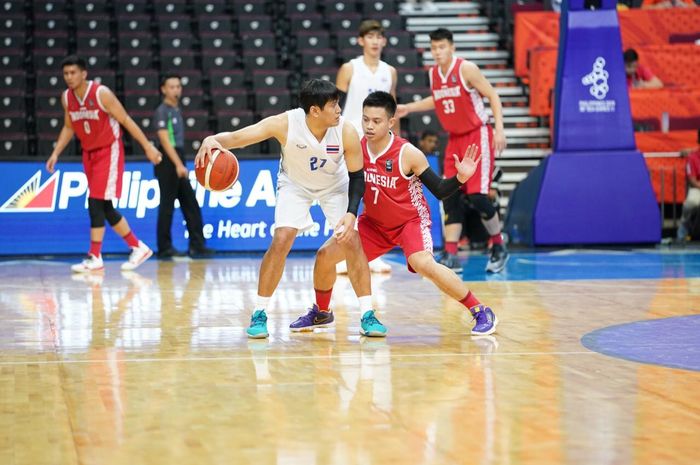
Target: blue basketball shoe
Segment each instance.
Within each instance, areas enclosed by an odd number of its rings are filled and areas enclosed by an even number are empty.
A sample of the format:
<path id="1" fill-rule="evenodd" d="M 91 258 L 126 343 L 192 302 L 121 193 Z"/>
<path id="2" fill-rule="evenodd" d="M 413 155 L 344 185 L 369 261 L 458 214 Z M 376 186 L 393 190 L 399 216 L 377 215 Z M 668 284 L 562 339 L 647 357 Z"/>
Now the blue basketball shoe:
<path id="1" fill-rule="evenodd" d="M 483 336 L 489 335 L 495 332 L 498 324 L 498 320 L 493 311 L 488 307 L 484 305 L 479 305 L 469 309 L 476 323 L 471 332 L 472 335 Z"/>
<path id="2" fill-rule="evenodd" d="M 300 317 L 289 325 L 292 332 L 313 331 L 314 328 L 323 328 L 332 326 L 334 320 L 334 316 L 332 312 L 324 312 L 320 311 L 317 305 L 313 304 L 306 314 Z"/>
<path id="3" fill-rule="evenodd" d="M 364 336 L 377 337 L 385 337 L 387 332 L 387 328 L 376 318 L 374 310 L 370 310 L 365 312 L 361 319 L 361 323 L 360 334 Z"/>
<path id="4" fill-rule="evenodd" d="M 264 310 L 258 310 L 253 313 L 251 319 L 251 323 L 249 327 L 246 331 L 249 338 L 260 339 L 269 337 L 267 326 L 267 317 Z"/>

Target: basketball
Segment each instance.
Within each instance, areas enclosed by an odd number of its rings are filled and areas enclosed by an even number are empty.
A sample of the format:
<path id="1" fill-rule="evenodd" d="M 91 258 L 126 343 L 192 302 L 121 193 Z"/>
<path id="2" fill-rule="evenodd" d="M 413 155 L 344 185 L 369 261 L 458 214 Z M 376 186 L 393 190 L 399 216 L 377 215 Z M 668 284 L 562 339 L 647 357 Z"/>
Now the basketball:
<path id="1" fill-rule="evenodd" d="M 214 150 L 212 153 L 212 159 L 210 163 L 209 156 L 205 154 L 204 167 L 197 167 L 195 170 L 197 181 L 208 190 L 213 191 L 224 191 L 232 187 L 238 179 L 239 171 L 239 164 L 235 155 L 231 152 L 227 150 Z"/>

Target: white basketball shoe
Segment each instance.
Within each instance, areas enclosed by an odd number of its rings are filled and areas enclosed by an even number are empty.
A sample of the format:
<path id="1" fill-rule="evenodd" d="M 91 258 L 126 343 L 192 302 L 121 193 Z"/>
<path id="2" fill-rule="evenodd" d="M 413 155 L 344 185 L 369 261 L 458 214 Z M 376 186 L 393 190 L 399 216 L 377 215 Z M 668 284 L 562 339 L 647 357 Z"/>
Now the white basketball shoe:
<path id="1" fill-rule="evenodd" d="M 97 257 L 91 254 L 89 254 L 81 263 L 75 264 L 71 266 L 71 270 L 76 273 L 88 273 L 94 271 L 102 270 L 104 268 L 104 264 L 101 255 Z"/>
<path id="2" fill-rule="evenodd" d="M 153 255 L 153 251 L 144 243 L 140 240 L 137 247 L 132 248 L 132 251 L 127 262 L 123 263 L 121 266 L 121 271 L 129 271 L 133 270 L 137 268 L 144 262 Z"/>

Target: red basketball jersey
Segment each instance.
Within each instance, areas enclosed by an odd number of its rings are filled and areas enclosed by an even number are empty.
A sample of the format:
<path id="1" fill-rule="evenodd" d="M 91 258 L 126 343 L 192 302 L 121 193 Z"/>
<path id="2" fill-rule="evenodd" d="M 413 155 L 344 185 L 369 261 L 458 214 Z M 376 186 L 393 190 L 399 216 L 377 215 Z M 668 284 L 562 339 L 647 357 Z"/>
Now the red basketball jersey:
<path id="1" fill-rule="evenodd" d="M 392 134 L 390 143 L 384 151 L 376 155 L 369 150 L 367 139 L 363 137 L 361 141 L 364 161 L 365 191 L 364 198 L 364 214 L 383 229 L 392 230 L 400 227 L 412 220 L 420 219 L 430 225 L 430 215 L 428 205 L 423 193 L 422 184 L 418 177 L 412 174 L 409 178 L 401 172 L 401 155 L 405 147 L 409 145 L 408 141 Z"/>
<path id="2" fill-rule="evenodd" d="M 88 86 L 83 99 L 79 99 L 72 90 L 68 89 L 64 92 L 64 100 L 75 134 L 80 141 L 84 151 L 91 151 L 111 145 L 117 138 L 121 137 L 121 129 L 119 123 L 106 112 L 97 98 L 97 92 L 101 85 L 93 81 L 88 81 Z"/>
<path id="3" fill-rule="evenodd" d="M 464 134 L 476 129 L 488 123 L 488 116 L 485 109 L 483 99 L 479 92 L 473 88 L 468 88 L 461 75 L 460 69 L 463 59 L 455 57 L 444 77 L 438 65 L 431 67 L 429 74 L 431 89 L 435 105 L 435 111 L 445 131 L 452 134 Z"/>

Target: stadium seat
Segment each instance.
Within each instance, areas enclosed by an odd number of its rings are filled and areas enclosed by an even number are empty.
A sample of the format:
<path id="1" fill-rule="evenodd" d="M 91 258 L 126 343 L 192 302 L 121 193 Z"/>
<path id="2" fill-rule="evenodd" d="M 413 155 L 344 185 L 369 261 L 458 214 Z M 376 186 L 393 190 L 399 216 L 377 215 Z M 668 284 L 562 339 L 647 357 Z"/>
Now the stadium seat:
<path id="1" fill-rule="evenodd" d="M 418 55 L 415 49 L 384 49 L 382 56 L 383 60 L 389 64 L 397 68 L 401 67 L 414 68 L 418 67 Z"/>
<path id="2" fill-rule="evenodd" d="M 350 2 L 343 0 L 323 0 L 322 2 L 324 14 L 327 16 L 339 13 L 343 14 L 348 13 L 357 13 L 355 6 L 355 2 Z"/>
<path id="3" fill-rule="evenodd" d="M 254 70 L 252 74 L 252 84 L 255 91 L 261 90 L 282 89 L 287 89 L 291 73 L 287 70 Z"/>
<path id="4" fill-rule="evenodd" d="M 21 70 L 25 68 L 25 57 L 23 49 L 16 49 L 14 50 L 4 50 L 0 51 L 0 69 L 4 71 L 9 70 Z"/>
<path id="5" fill-rule="evenodd" d="M 10 113 L 4 113 L 0 118 L 0 128 L 2 128 L 3 134 L 7 132 L 26 132 L 26 118 L 24 114 L 20 112 L 12 112 Z"/>
<path id="6" fill-rule="evenodd" d="M 25 2 L 18 0 L 3 0 L 0 4 L 0 10 L 3 11 L 3 14 L 10 15 L 25 15 Z"/>
<path id="7" fill-rule="evenodd" d="M 157 135 L 156 133 L 157 129 L 154 124 L 153 119 L 155 115 L 155 106 L 152 111 L 144 110 L 138 110 L 130 111 L 129 113 L 132 118 L 136 123 L 144 132 L 149 139 L 153 140 L 157 140 Z"/>
<path id="8" fill-rule="evenodd" d="M 61 13 L 65 12 L 66 6 L 65 0 L 38 0 L 33 2 L 32 6 L 35 14 L 54 13 Z"/>
<path id="9" fill-rule="evenodd" d="M 190 17 L 181 15 L 169 15 L 167 16 L 156 17 L 158 28 L 161 35 L 168 33 L 176 33 L 186 35 L 191 35 L 192 33 Z"/>
<path id="10" fill-rule="evenodd" d="M 391 35 L 393 30 L 394 31 L 404 30 L 404 23 L 403 19 L 400 15 L 396 14 L 385 14 L 379 19 L 382 26 L 385 30 L 387 35 Z"/>
<path id="11" fill-rule="evenodd" d="M 65 88 L 65 84 L 62 76 L 58 69 L 52 70 L 40 70 L 36 72 L 36 86 L 37 90 L 50 90 L 56 92 L 62 92 Z M 88 78 L 90 78 L 94 72 L 90 71 Z"/>
<path id="12" fill-rule="evenodd" d="M 15 31 L 13 32 L 4 32 L 2 37 L 0 41 L 0 50 L 23 50 L 26 40 L 24 31 Z"/>
<path id="13" fill-rule="evenodd" d="M 78 31 L 76 37 L 77 53 L 81 56 L 90 51 L 100 51 L 109 49 L 111 41 L 110 34 L 106 32 Z"/>
<path id="14" fill-rule="evenodd" d="M 153 66 L 153 57 L 151 52 L 147 50 L 142 51 L 138 50 L 120 50 L 119 55 L 119 69 L 123 70 L 136 69 L 142 69 L 140 70 L 151 69 Z"/>
<path id="15" fill-rule="evenodd" d="M 34 50 L 33 57 L 33 61 L 35 69 L 40 70 L 55 70 L 59 68 L 61 62 L 67 55 L 67 50 L 51 49 L 47 49 L 43 50 Z"/>
<path id="16" fill-rule="evenodd" d="M 124 89 L 131 91 L 151 91 L 158 90 L 160 82 L 158 73 L 156 71 L 149 69 L 142 70 L 125 70 L 124 72 L 123 79 Z"/>
<path id="17" fill-rule="evenodd" d="M 24 71 L 6 71 L 0 78 L 0 95 L 4 95 L 4 91 L 8 90 L 13 92 L 18 90 L 23 92 L 26 88 L 26 75 Z"/>
<path id="18" fill-rule="evenodd" d="M 223 15 L 227 13 L 227 6 L 225 0 L 207 0 L 205 1 L 200 1 L 194 2 L 194 9 L 195 15 L 199 16 L 204 15 Z"/>
<path id="19" fill-rule="evenodd" d="M 127 111 L 154 111 L 157 106 L 161 103 L 161 97 L 157 87 L 155 89 L 148 91 L 136 91 L 124 90 L 124 105 Z"/>
<path id="20" fill-rule="evenodd" d="M 148 13 L 148 0 L 130 0 L 126 1 L 120 1 L 114 2 L 115 13 L 117 17 L 129 16 L 138 15 L 144 15 Z"/>
<path id="21" fill-rule="evenodd" d="M 231 50 L 203 50 L 202 55 L 202 67 L 204 72 L 208 72 L 215 69 L 224 70 L 230 70 L 238 67 L 240 58 L 238 54 Z"/>
<path id="22" fill-rule="evenodd" d="M 8 15 L 3 18 L 3 21 L 0 21 L 0 32 L 3 37 L 7 34 L 11 34 L 15 33 L 17 34 L 24 33 L 26 25 L 26 20 L 24 16 L 12 15 Z"/>
<path id="23" fill-rule="evenodd" d="M 345 48 L 339 50 L 337 55 L 339 60 L 343 63 L 362 55 L 362 49 L 356 46 L 355 47 Z"/>
<path id="24" fill-rule="evenodd" d="M 222 34 L 218 33 L 204 32 L 206 33 L 200 33 L 201 46 L 202 50 L 213 52 L 217 49 L 233 51 L 234 43 L 234 37 L 229 33 Z"/>
<path id="25" fill-rule="evenodd" d="M 240 89 L 212 89 L 212 103 L 215 115 L 223 111 L 231 111 L 248 110 L 248 94 L 246 90 Z"/>
<path id="26" fill-rule="evenodd" d="M 190 70 L 195 68 L 195 54 L 190 50 L 169 50 L 165 49 L 161 50 L 160 61 L 161 70 L 165 71 L 177 69 L 183 69 Z"/>
<path id="27" fill-rule="evenodd" d="M 363 17 L 356 13 L 335 13 L 328 16 L 327 17 L 328 22 L 333 25 L 336 31 L 350 31 L 356 35 Z"/>
<path id="28" fill-rule="evenodd" d="M 336 41 L 336 47 L 339 51 L 345 49 L 355 49 L 359 53 L 361 53 L 361 50 L 358 45 L 358 36 L 357 31 L 342 30 L 335 33 Z"/>
<path id="29" fill-rule="evenodd" d="M 287 15 L 292 14 L 302 14 L 315 13 L 317 8 L 316 0 L 287 0 L 283 2 L 276 2 L 280 5 L 282 13 Z"/>
<path id="30" fill-rule="evenodd" d="M 191 51 L 193 48 L 193 36 L 190 34 L 182 34 L 178 32 L 173 33 L 169 32 L 166 33 L 160 32 L 160 44 L 161 54 L 165 51 Z"/>
<path id="31" fill-rule="evenodd" d="M 93 15 L 89 15 L 85 16 L 76 16 L 76 29 L 79 31 L 84 31 L 101 32 L 110 31 L 110 21 L 109 17 L 105 17 Z"/>
<path id="32" fill-rule="evenodd" d="M 184 92 L 187 93 L 199 90 L 200 92 L 202 89 L 202 75 L 200 71 L 196 69 L 188 70 L 170 69 L 172 70 L 164 69 L 161 75 L 167 72 L 173 72 L 181 76 L 181 83 L 183 87 Z"/>
<path id="33" fill-rule="evenodd" d="M 433 113 L 415 113 L 413 114 L 409 114 L 407 118 L 409 122 L 409 128 L 412 133 L 422 133 L 423 131 L 430 130 L 436 132 L 441 132 L 441 126 L 435 114 Z"/>
<path id="34" fill-rule="evenodd" d="M 272 21 L 269 16 L 261 16 L 253 15 L 251 16 L 242 16 L 238 17 L 238 29 L 241 36 L 245 35 L 247 33 L 268 32 L 272 31 L 271 27 Z"/>
<path id="35" fill-rule="evenodd" d="M 62 13 L 56 14 L 45 14 L 37 15 L 34 19 L 34 26 L 37 31 L 66 31 L 68 26 L 68 19 L 66 15 Z M 4 22 L 6 24 L 8 20 L 6 18 Z M 24 21 L 22 21 L 23 25 Z"/>
<path id="36" fill-rule="evenodd" d="M 187 11 L 187 5 L 185 0 L 160 0 L 154 2 L 154 12 L 157 18 L 166 17 L 170 15 L 186 15 Z"/>
<path id="37" fill-rule="evenodd" d="M 183 117 L 185 128 L 185 132 L 194 131 L 196 132 L 207 131 L 209 130 L 208 116 L 208 112 L 201 110 L 191 110 L 183 111 Z"/>
<path id="38" fill-rule="evenodd" d="M 276 53 L 271 51 L 270 52 L 254 51 L 253 52 L 245 53 L 243 57 L 243 61 L 245 65 L 245 70 L 262 69 L 274 69 L 278 68 L 277 57 Z"/>
<path id="39" fill-rule="evenodd" d="M 227 35 L 233 33 L 233 24 L 229 16 L 221 15 L 223 16 L 201 16 L 197 21 L 200 34 L 204 35 L 210 33 L 222 34 Z"/>
<path id="40" fill-rule="evenodd" d="M 23 94 L 19 93 L 16 95 L 4 95 L 0 97 L 0 114 L 3 114 L 14 111 L 26 111 L 26 103 L 25 105 L 26 98 Z"/>
<path id="41" fill-rule="evenodd" d="M 266 13 L 265 0 L 245 0 L 243 1 L 237 1 L 233 2 L 233 8 L 235 16 L 248 15 L 265 15 Z"/>
<path id="42" fill-rule="evenodd" d="M 320 67 L 322 68 L 335 66 L 337 57 L 336 52 L 331 49 L 315 49 L 311 50 L 301 50 L 301 59 L 302 69 L 306 69 L 316 67 Z"/>
<path id="43" fill-rule="evenodd" d="M 68 50 L 68 33 L 65 31 L 53 31 L 49 32 L 35 31 L 33 38 L 33 47 L 35 50 L 40 49 L 49 49 Z M 23 48 L 24 44 L 22 43 L 21 47 Z M 24 38 L 22 38 L 22 42 L 24 42 Z"/>
<path id="44" fill-rule="evenodd" d="M 108 6 L 108 2 L 105 0 L 74 0 L 74 10 L 77 15 L 97 15 L 101 16 L 109 14 Z"/>
<path id="45" fill-rule="evenodd" d="M 28 153 L 26 133 L 22 132 L 14 133 L 3 133 L 2 141 L 0 141 L 0 157 L 9 157 L 25 155 Z"/>
<path id="46" fill-rule="evenodd" d="M 207 136 L 211 135 L 211 131 L 185 131 L 185 150 L 186 154 L 191 155 L 195 154 L 199 149 L 202 140 Z M 239 149 L 235 150 L 238 154 Z"/>
<path id="47" fill-rule="evenodd" d="M 268 32 L 264 32 L 262 33 L 247 33 L 241 37 L 241 43 L 244 54 L 253 52 L 257 50 L 262 51 L 275 51 L 275 38 L 273 34 Z"/>
<path id="48" fill-rule="evenodd" d="M 255 99 L 256 110 L 259 114 L 265 111 L 279 113 L 288 110 L 291 104 L 291 96 L 288 90 L 284 89 L 280 89 L 278 90 L 261 90 L 256 92 Z"/>
<path id="49" fill-rule="evenodd" d="M 46 112 L 58 112 L 63 111 L 62 102 L 61 103 L 62 94 L 65 89 L 65 86 L 64 89 L 36 89 L 35 94 L 34 105 L 37 112 L 41 111 Z"/>
<path id="50" fill-rule="evenodd" d="M 129 15 L 127 16 L 121 16 L 117 18 L 117 29 L 120 34 L 123 32 L 130 32 L 149 33 L 151 29 L 151 18 L 146 15 Z"/>
<path id="51" fill-rule="evenodd" d="M 146 32 L 125 32 L 119 34 L 118 43 L 118 47 L 120 51 L 137 50 L 150 50 L 153 39 L 152 35 Z"/>
<path id="52" fill-rule="evenodd" d="M 254 123 L 254 116 L 252 111 L 248 110 L 243 110 L 239 111 L 222 111 L 217 114 L 217 131 L 221 132 L 226 131 L 231 131 L 236 130 Z"/>
<path id="53" fill-rule="evenodd" d="M 296 35 L 297 41 L 296 40 L 297 50 L 301 51 L 320 48 L 321 49 L 329 49 L 331 46 L 330 36 L 328 31 L 323 30 L 319 31 L 309 31 L 301 32 Z"/>
<path id="54" fill-rule="evenodd" d="M 209 73 L 210 84 L 212 91 L 219 90 L 229 90 L 233 89 L 237 90 L 244 89 L 245 75 L 243 71 L 237 70 L 214 70 Z"/>
<path id="55" fill-rule="evenodd" d="M 398 101 L 404 104 L 414 102 L 422 99 L 428 95 L 428 89 L 421 87 L 411 88 L 413 87 L 402 87 L 400 91 L 397 93 Z"/>
<path id="56" fill-rule="evenodd" d="M 49 133 L 58 135 L 64 124 L 64 113 L 60 111 L 47 112 L 38 110 L 35 116 L 36 122 L 36 129 L 37 133 Z"/>
<path id="57" fill-rule="evenodd" d="M 107 87 L 113 91 L 116 89 L 116 78 L 114 70 L 95 70 L 91 69 L 88 75 L 88 79 L 92 79 L 97 82 Z"/>
<path id="58" fill-rule="evenodd" d="M 37 156 L 44 158 L 48 158 L 52 152 L 56 145 L 58 135 L 60 131 L 55 132 L 45 133 L 37 133 Z M 65 148 L 63 152 L 64 155 L 77 155 L 78 145 L 76 142 L 76 138 L 72 138 L 71 140 Z"/>
<path id="59" fill-rule="evenodd" d="M 337 75 L 338 67 L 332 66 L 334 67 L 328 67 L 322 68 L 316 67 L 312 67 L 304 70 L 304 79 L 316 78 L 321 79 L 327 80 L 334 83 Z"/>
<path id="60" fill-rule="evenodd" d="M 398 89 L 400 90 L 404 87 L 409 87 L 424 88 L 426 93 L 428 92 L 428 75 L 426 70 L 419 68 L 405 68 L 397 67 L 398 81 Z"/>
<path id="61" fill-rule="evenodd" d="M 385 15 L 388 13 L 394 13 L 397 11 L 396 4 L 391 0 L 362 0 L 361 5 L 362 13 L 367 17 L 377 17 Z"/>
<path id="62" fill-rule="evenodd" d="M 191 111 L 196 111 L 205 109 L 204 100 L 204 92 L 200 89 L 194 88 L 189 90 L 184 90 L 180 102 L 181 106 L 184 112 Z"/>
<path id="63" fill-rule="evenodd" d="M 323 19 L 321 15 L 317 13 L 306 13 L 304 14 L 293 14 L 289 15 L 289 23 L 291 32 L 306 31 L 318 31 L 324 29 Z"/>
<path id="64" fill-rule="evenodd" d="M 401 30 L 393 30 L 386 33 L 387 39 L 387 47 L 391 48 L 402 49 L 415 49 L 413 42 L 411 34 L 407 31 Z"/>

